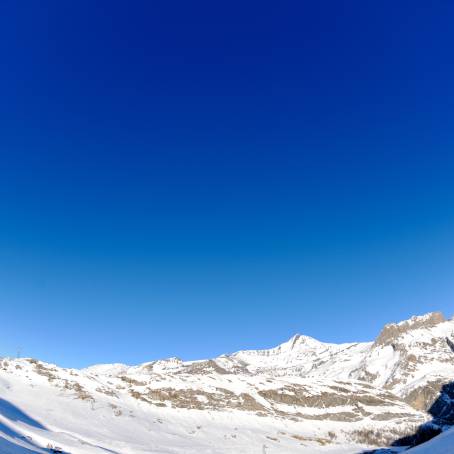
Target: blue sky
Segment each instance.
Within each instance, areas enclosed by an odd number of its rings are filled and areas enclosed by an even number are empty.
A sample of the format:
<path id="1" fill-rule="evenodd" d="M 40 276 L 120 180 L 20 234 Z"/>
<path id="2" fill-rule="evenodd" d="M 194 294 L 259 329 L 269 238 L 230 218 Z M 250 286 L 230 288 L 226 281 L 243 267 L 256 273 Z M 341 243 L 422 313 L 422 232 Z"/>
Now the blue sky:
<path id="1" fill-rule="evenodd" d="M 454 104 L 453 5 L 444 1 L 363 2 L 166 2 L 4 1 L 0 7 L 0 301 L 3 316 L 0 354 L 33 356 L 71 367 L 101 362 L 140 362 L 168 356 L 196 359 L 245 348 L 268 348 L 299 332 L 332 342 L 373 339 L 383 324 L 438 309 L 453 315 L 454 203 Z"/>

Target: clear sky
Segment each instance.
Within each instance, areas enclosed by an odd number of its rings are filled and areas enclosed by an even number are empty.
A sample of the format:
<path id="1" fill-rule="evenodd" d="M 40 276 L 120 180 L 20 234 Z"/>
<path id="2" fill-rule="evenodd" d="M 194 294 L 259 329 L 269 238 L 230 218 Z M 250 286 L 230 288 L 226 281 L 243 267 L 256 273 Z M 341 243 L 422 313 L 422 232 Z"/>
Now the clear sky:
<path id="1" fill-rule="evenodd" d="M 383 324 L 438 309 L 453 315 L 454 277 L 454 3 L 447 1 L 310 1 L 280 2 L 24 1 L 7 0 L 0 3 L 0 287 L 1 320 L 0 354 L 13 356 L 20 347 L 21 354 L 76 367 L 99 362 L 135 363 L 170 356 L 197 359 L 245 348 L 269 348 L 298 332 L 333 342 L 373 339 Z"/>

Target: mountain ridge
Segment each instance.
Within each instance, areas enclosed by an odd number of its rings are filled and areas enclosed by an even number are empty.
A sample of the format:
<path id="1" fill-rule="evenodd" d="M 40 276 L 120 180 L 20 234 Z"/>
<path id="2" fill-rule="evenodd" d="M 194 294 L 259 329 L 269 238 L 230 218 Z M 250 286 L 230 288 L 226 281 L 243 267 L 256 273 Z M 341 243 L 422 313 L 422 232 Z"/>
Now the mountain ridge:
<path id="1" fill-rule="evenodd" d="M 174 357 L 130 366 L 122 364 L 100 364 L 81 369 L 69 369 L 29 358 L 1 358 L 0 363 L 0 395 L 9 404 L 32 416 L 46 429 L 34 427 L 6 416 L 0 403 L 0 438 L 17 447 L 26 445 L 29 452 L 45 452 L 46 443 L 59 443 L 67 452 L 86 454 L 107 452 L 119 454 L 168 453 L 241 453 L 264 452 L 288 454 L 306 452 L 354 453 L 371 447 L 386 446 L 417 431 L 420 426 L 433 419 L 428 410 L 454 375 L 454 354 L 448 340 L 454 338 L 454 320 L 445 320 L 441 313 L 434 312 L 385 326 L 374 341 L 342 344 L 325 343 L 308 336 L 297 334 L 273 349 L 243 350 L 209 359 L 186 362 Z M 28 436 L 36 446 L 29 444 Z M 60 434 L 73 434 L 69 438 Z"/>

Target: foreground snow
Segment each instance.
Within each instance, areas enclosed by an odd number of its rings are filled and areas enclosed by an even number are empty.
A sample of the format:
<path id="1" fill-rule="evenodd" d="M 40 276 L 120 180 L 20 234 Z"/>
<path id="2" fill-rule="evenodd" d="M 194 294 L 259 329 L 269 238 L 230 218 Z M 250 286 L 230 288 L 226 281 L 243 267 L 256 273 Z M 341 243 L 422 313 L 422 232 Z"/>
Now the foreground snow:
<path id="1" fill-rule="evenodd" d="M 40 386 L 29 389 L 20 385 L 15 385 L 6 391 L 1 390 L 5 398 L 0 404 L 0 410 L 3 415 L 0 419 L 0 453 L 49 452 L 40 448 L 51 444 L 63 447 L 64 451 L 83 454 L 118 453 L 154 453 L 158 454 L 183 453 L 188 454 L 195 453 L 271 453 L 309 453 L 326 452 L 336 454 L 360 451 L 360 446 L 332 446 L 324 447 L 314 440 L 312 434 L 318 428 L 290 422 L 280 422 L 267 418 L 260 419 L 240 412 L 210 414 L 203 411 L 156 408 L 133 401 L 122 402 L 121 409 L 125 415 L 114 416 L 109 401 L 98 401 L 87 409 L 87 404 L 78 400 L 70 400 Z M 29 417 L 20 408 L 26 406 L 37 419 Z M 15 399 L 14 407 L 9 403 Z"/>
<path id="2" fill-rule="evenodd" d="M 409 453 L 414 454 L 454 454 L 454 430 L 451 429 L 437 436 L 433 439 L 427 442 L 408 451 Z"/>
<path id="3" fill-rule="evenodd" d="M 68 390 L 59 389 L 44 376 L 35 376 L 27 360 L 13 361 L 14 367 L 19 366 L 13 380 L 2 372 L 0 383 L 0 453 L 49 452 L 39 448 L 51 444 L 63 447 L 65 452 L 85 454 L 104 453 L 140 454 L 201 453 L 248 453 L 309 453 L 326 452 L 334 454 L 360 452 L 363 446 L 353 443 L 330 445 L 326 428 L 336 431 L 342 430 L 343 423 L 333 422 L 328 425 L 322 421 L 301 422 L 265 416 L 239 410 L 217 411 L 161 407 L 152 405 L 130 396 L 113 397 L 102 393 L 93 393 L 95 400 L 80 398 L 79 388 Z M 95 387 L 103 388 L 107 382 L 94 376 L 75 371 L 57 370 L 61 381 L 73 379 L 86 390 L 91 390 Z"/>

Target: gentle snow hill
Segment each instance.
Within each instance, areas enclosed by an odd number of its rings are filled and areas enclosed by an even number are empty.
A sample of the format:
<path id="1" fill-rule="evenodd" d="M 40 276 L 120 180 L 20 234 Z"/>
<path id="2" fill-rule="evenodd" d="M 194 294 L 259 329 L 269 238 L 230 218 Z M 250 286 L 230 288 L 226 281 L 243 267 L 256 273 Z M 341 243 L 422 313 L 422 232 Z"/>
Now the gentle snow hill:
<path id="1" fill-rule="evenodd" d="M 439 417 L 444 426 L 451 422 L 445 416 L 454 412 L 448 385 L 454 376 L 454 320 L 445 320 L 440 313 L 432 313 L 402 322 L 386 325 L 374 342 L 339 344 L 324 343 L 307 336 L 297 335 L 275 348 L 264 350 L 245 350 L 207 360 L 185 362 L 177 358 L 149 362 L 136 366 L 120 364 L 103 364 L 80 370 L 63 368 L 32 359 L 0 359 L 0 454 L 49 453 L 48 444 L 61 446 L 65 453 L 80 454 L 261 454 L 358 453 L 374 447 L 385 446 L 402 437 L 413 434 L 422 423 Z"/>

